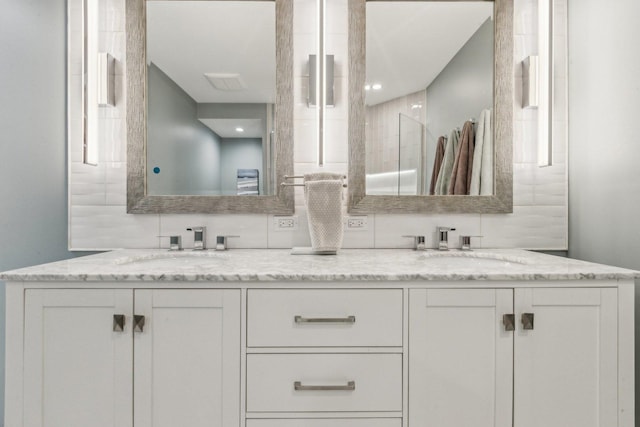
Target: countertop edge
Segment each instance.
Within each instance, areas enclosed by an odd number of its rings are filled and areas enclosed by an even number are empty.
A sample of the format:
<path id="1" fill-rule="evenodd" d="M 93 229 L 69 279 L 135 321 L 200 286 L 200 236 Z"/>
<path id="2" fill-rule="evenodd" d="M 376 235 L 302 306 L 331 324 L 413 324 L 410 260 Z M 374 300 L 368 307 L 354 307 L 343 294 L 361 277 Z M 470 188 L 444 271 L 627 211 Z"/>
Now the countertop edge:
<path id="1" fill-rule="evenodd" d="M 427 281 L 536 281 L 587 280 L 631 280 L 640 279 L 640 272 L 627 274 L 617 273 L 588 273 L 566 274 L 557 273 L 543 274 L 538 273 L 532 274 L 418 274 L 396 275 L 378 275 L 312 274 L 286 275 L 275 274 L 223 275 L 183 275 L 179 274 L 171 275 L 164 274 L 158 275 L 112 275 L 38 274 L 0 274 L 0 281 L 9 282 L 159 282 L 163 283 L 178 282 L 364 282 L 368 281 L 375 282 L 383 281 L 396 282 Z"/>

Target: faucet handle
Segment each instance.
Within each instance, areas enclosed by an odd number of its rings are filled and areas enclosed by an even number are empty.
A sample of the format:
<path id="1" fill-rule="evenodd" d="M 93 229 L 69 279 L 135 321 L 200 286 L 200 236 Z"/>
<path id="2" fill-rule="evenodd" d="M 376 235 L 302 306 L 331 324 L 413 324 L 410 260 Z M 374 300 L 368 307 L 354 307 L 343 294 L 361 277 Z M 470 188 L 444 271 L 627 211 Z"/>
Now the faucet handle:
<path id="1" fill-rule="evenodd" d="M 413 238 L 414 240 L 414 245 L 413 249 L 416 250 L 424 250 L 426 249 L 425 236 L 421 235 L 404 235 L 401 237 L 408 238 Z"/>
<path id="2" fill-rule="evenodd" d="M 455 228 L 440 226 L 437 227 L 439 232 L 444 232 L 453 231 L 457 230 Z"/>
<path id="3" fill-rule="evenodd" d="M 461 242 L 461 250 L 464 250 L 471 251 L 471 238 L 481 238 L 484 236 L 480 235 L 462 235 L 460 236 Z"/>
<path id="4" fill-rule="evenodd" d="M 160 235 L 156 237 L 158 237 L 162 238 L 163 237 L 168 237 L 170 245 L 169 246 L 169 251 L 179 251 L 183 250 L 182 243 L 182 236 L 178 235 L 169 235 L 171 236 L 164 235 Z"/>
<path id="5" fill-rule="evenodd" d="M 226 250 L 227 248 L 227 239 L 230 238 L 236 238 L 241 237 L 238 235 L 220 235 L 216 236 L 216 246 L 215 250 L 219 251 Z"/>

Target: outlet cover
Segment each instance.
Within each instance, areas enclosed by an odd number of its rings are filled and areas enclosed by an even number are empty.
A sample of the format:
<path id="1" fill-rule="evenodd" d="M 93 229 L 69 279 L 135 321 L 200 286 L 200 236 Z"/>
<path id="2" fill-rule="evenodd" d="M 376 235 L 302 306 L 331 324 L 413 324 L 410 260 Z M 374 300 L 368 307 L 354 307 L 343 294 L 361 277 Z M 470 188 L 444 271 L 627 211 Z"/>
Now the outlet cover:
<path id="1" fill-rule="evenodd" d="M 273 227 L 274 231 L 290 231 L 298 229 L 298 216 L 273 216 Z"/>
<path id="2" fill-rule="evenodd" d="M 364 231 L 368 229 L 368 216 L 348 216 L 345 218 L 344 229 L 347 231 Z"/>

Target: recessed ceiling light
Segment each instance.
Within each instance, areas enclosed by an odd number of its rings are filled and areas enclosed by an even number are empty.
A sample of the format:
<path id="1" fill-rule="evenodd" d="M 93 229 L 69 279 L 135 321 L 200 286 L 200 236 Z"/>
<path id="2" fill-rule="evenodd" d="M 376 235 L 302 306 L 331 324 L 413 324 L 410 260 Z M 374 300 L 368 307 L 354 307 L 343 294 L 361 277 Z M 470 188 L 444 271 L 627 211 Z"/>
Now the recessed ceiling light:
<path id="1" fill-rule="evenodd" d="M 382 85 L 379 83 L 375 83 L 377 84 L 374 84 L 370 87 L 374 90 L 380 90 L 382 89 Z"/>
<path id="2" fill-rule="evenodd" d="M 244 132 L 244 129 L 241 127 L 237 127 L 235 128 L 236 132 L 240 132 L 238 133 Z"/>
<path id="3" fill-rule="evenodd" d="M 364 88 L 365 88 L 366 91 L 369 91 L 371 89 L 371 85 L 367 84 L 366 84 Z"/>
<path id="4" fill-rule="evenodd" d="M 418 103 L 417 104 L 413 104 L 411 105 L 411 109 L 420 109 L 422 108 L 422 104 Z"/>

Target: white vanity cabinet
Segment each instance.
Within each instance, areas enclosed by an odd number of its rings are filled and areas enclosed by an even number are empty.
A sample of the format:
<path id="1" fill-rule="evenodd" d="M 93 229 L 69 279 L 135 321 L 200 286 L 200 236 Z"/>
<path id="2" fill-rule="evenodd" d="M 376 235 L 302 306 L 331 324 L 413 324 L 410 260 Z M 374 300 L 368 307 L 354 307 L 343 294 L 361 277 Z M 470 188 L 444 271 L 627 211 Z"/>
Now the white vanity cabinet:
<path id="1" fill-rule="evenodd" d="M 5 427 L 580 427 L 634 427 L 634 285 L 638 272 L 523 251 L 474 252 L 471 260 L 440 261 L 439 254 L 387 250 L 343 251 L 336 257 L 292 257 L 288 251 L 235 250 L 226 254 L 130 250 L 108 253 L 0 274 L 6 285 L 6 358 Z M 495 257 L 483 264 L 483 255 Z"/>
<path id="2" fill-rule="evenodd" d="M 167 427 L 171 426 L 210 427 L 240 426 L 240 290 L 180 289 L 26 289 L 24 295 L 24 408 L 7 407 L 7 419 L 19 420 L 19 410 L 23 415 L 23 426 L 95 427 L 106 426 Z"/>
<path id="3" fill-rule="evenodd" d="M 403 395 L 403 289 L 334 289 L 248 289 L 247 294 L 247 386 L 246 394 L 247 427 L 291 426 L 328 427 L 356 427 L 365 426 L 398 427 L 402 426 Z"/>
<path id="4" fill-rule="evenodd" d="M 410 294 L 409 349 L 409 426 L 486 427 L 606 427 L 618 425 L 618 386 L 618 291 L 615 287 L 589 288 L 444 289 L 411 289 Z"/>

